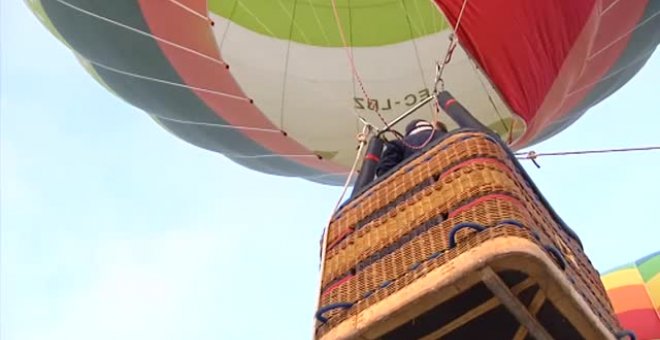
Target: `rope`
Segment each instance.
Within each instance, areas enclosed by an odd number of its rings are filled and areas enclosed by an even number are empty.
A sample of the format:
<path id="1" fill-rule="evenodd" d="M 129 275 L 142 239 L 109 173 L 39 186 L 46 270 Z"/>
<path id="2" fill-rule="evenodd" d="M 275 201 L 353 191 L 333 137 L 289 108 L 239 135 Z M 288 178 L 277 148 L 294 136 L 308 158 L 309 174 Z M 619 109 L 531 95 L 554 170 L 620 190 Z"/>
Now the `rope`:
<path id="1" fill-rule="evenodd" d="M 363 95 L 367 101 L 367 108 L 375 112 L 383 124 L 387 127 L 390 125 L 382 115 L 377 108 L 373 108 L 369 104 L 371 100 L 367 92 L 354 60 L 352 50 L 348 44 L 346 38 L 337 7 L 336 0 L 331 0 L 332 7 L 335 21 L 337 25 L 341 40 L 348 58 L 350 67 L 354 78 L 357 82 Z M 438 83 L 442 83 L 440 88 L 444 88 L 444 83 L 442 76 L 445 66 L 450 62 L 454 51 L 458 43 L 456 36 L 456 32 L 460 26 L 461 21 L 468 1 L 464 0 L 457 20 L 456 26 L 453 30 L 450 36 L 450 42 L 442 64 L 436 62 L 436 77 L 434 85 L 434 93 L 437 95 Z M 414 146 L 406 143 L 400 134 L 395 135 L 403 145 L 412 149 L 422 149 L 432 140 L 437 128 L 433 123 L 433 131 L 424 143 L 418 146 Z M 439 121 L 440 104 L 437 101 L 436 95 L 434 115 L 433 120 Z M 363 118 L 358 116 L 364 124 L 368 124 Z M 389 132 L 389 128 L 385 130 Z M 412 26 L 409 28 L 412 30 Z"/>
<path id="2" fill-rule="evenodd" d="M 221 65 L 226 68 L 228 65 L 221 60 L 212 57 L 201 53 L 189 48 L 140 30 L 135 28 L 81 8 L 75 5 L 71 4 L 64 0 L 54 0 L 63 5 L 81 13 L 123 28 L 141 35 L 147 36 L 161 42 L 188 52 Z M 185 84 L 173 82 L 118 69 L 87 58 L 84 58 L 94 65 L 117 73 L 141 79 L 170 85 L 174 86 L 187 88 L 195 91 L 199 91 L 217 95 L 243 101 L 252 102 L 250 98 L 240 96 L 204 88 L 196 87 Z M 178 3 L 174 0 L 169 0 L 174 3 Z M 190 11 L 194 12 L 191 8 Z"/>
<path id="3" fill-rule="evenodd" d="M 223 53 L 223 48 L 231 25 L 233 21 L 234 16 L 238 7 L 238 1 L 235 1 L 230 13 L 227 17 L 226 23 L 224 31 L 222 31 L 222 37 L 220 38 L 220 42 L 218 46 L 218 50 L 222 55 Z"/>
<path id="4" fill-rule="evenodd" d="M 349 172 L 336 172 L 332 173 L 327 173 L 318 175 L 308 176 L 303 177 L 303 178 L 308 179 L 319 179 L 334 176 L 344 176 L 349 174 Z"/>
<path id="5" fill-rule="evenodd" d="M 444 59 L 442 63 L 436 62 L 436 74 L 434 84 L 434 101 L 433 120 L 436 122 L 440 122 L 440 116 L 441 106 L 437 99 L 438 89 L 438 85 L 440 85 L 440 89 L 444 91 L 444 80 L 441 78 L 446 65 L 450 63 L 454 51 L 458 43 L 458 39 L 456 33 L 460 25 L 467 2 L 467 0 L 464 0 L 458 17 L 456 25 L 449 37 L 450 42 L 447 48 Z M 437 129 L 436 125 L 432 123 L 433 127 L 432 132 L 427 140 L 419 146 L 413 146 L 407 143 L 401 138 L 397 136 L 399 139 L 405 146 L 415 150 L 424 148 L 432 139 Z"/>
<path id="6" fill-rule="evenodd" d="M 371 125 L 364 125 L 361 133 L 357 134 L 358 145 L 355 159 L 351 168 L 349 175 L 346 180 L 341 194 L 333 210 L 333 212 L 328 222 L 323 234 L 320 264 L 320 274 L 318 286 L 319 287 L 318 291 L 321 291 L 323 287 L 323 279 L 325 267 L 325 258 L 328 245 L 327 240 L 330 222 L 340 205 L 346 193 L 353 176 L 356 171 L 358 163 L 361 157 L 362 150 L 367 143 L 367 137 L 371 131 Z M 317 299 L 317 310 L 320 308 L 321 298 Z"/>
<path id="7" fill-rule="evenodd" d="M 132 31 L 138 34 L 146 36 L 163 43 L 171 46 L 188 52 L 221 65 L 224 67 L 228 67 L 228 65 L 222 61 L 213 57 L 199 52 L 189 48 L 159 37 L 152 34 L 135 28 L 130 26 L 100 15 L 89 11 L 72 4 L 64 0 L 54 0 L 61 4 L 74 10 L 95 18 L 125 29 Z"/>
<path id="8" fill-rule="evenodd" d="M 441 78 L 446 65 L 450 63 L 455 49 L 458 44 L 458 39 L 456 33 L 460 26 L 461 22 L 466 6 L 468 0 L 464 0 L 458 16 L 456 25 L 449 37 L 450 42 L 449 44 L 442 64 L 436 61 L 436 76 L 434 84 L 434 96 L 435 110 L 433 119 L 439 123 L 439 116 L 441 106 L 437 99 L 438 90 L 438 86 L 440 83 L 440 89 L 444 91 L 444 80 Z M 407 143 L 398 134 L 397 137 L 405 147 L 417 150 L 424 148 L 433 138 L 437 129 L 436 124 L 432 124 L 432 132 L 424 143 L 418 146 L 414 146 Z M 389 124 L 385 123 L 387 127 Z"/>
<path id="9" fill-rule="evenodd" d="M 592 61 L 596 57 L 622 40 L 630 36 L 630 34 L 638 29 L 643 26 L 647 24 L 657 16 L 660 15 L 660 12 L 657 12 L 652 15 L 646 18 L 641 22 L 631 29 L 628 30 L 619 36 L 608 44 L 589 56 L 587 62 Z"/>
<path id="10" fill-rule="evenodd" d="M 278 4 L 284 13 L 291 18 L 291 22 L 292 28 L 295 28 L 306 45 L 311 45 L 310 41 L 305 32 L 305 30 L 301 29 L 299 25 L 295 21 L 295 15 L 299 0 L 294 0 L 292 11 L 291 13 L 281 0 L 278 0 Z M 291 35 L 288 40 L 291 41 Z"/>
<path id="11" fill-rule="evenodd" d="M 176 0 L 167 0 L 169 1 L 177 6 L 190 13 L 212 24 L 212 20 L 205 15 L 200 13 L 189 7 Z"/>
<path id="12" fill-rule="evenodd" d="M 354 59 L 353 55 L 352 50 L 348 44 L 346 39 L 344 30 L 342 25 L 340 19 L 336 3 L 336 0 L 331 0 L 335 21 L 337 25 L 344 49 L 347 55 L 352 74 L 357 81 L 362 93 L 367 101 L 367 108 L 370 109 L 376 113 L 383 124 L 387 125 L 387 122 L 378 109 L 374 109 L 370 106 L 371 100 L 367 92 L 362 79 L 357 69 Z"/>
<path id="13" fill-rule="evenodd" d="M 82 8 L 63 0 L 55 0 L 62 5 L 83 14 L 147 37 L 198 56 L 228 68 L 228 64 L 211 56 L 201 53 L 192 49 L 122 23 Z M 112 72 L 135 78 L 153 82 L 160 83 L 225 97 L 241 101 L 252 103 L 252 99 L 227 93 L 205 88 L 196 87 L 185 84 L 169 81 L 118 69 L 90 59 L 85 58 L 89 63 Z M 165 117 L 160 115 L 152 114 L 155 118 L 184 124 L 210 126 L 220 128 L 230 128 L 238 130 L 242 130 L 275 133 L 282 133 L 282 130 L 243 126 L 237 126 L 226 124 L 219 124 L 203 122 L 197 122 Z M 271 154 L 247 155 L 226 154 L 226 156 L 233 158 L 248 158 L 293 157 L 297 158 L 306 157 L 320 158 L 317 154 L 308 154 L 275 155 Z M 168 0 L 173 4 L 186 11 L 212 24 L 212 20 L 189 7 L 176 0 Z M 362 117 L 355 113 L 359 120 L 364 124 L 366 129 L 373 126 Z M 228 20 L 227 27 L 224 32 L 221 44 L 223 43 L 231 20 Z M 347 184 L 351 180 L 356 164 L 348 177 Z M 232 17 L 236 8 L 236 4 L 232 10 Z M 333 175 L 343 175 L 341 174 L 327 174 L 328 176 Z M 346 191 L 346 187 L 342 195 L 342 199 Z"/>
<path id="14" fill-rule="evenodd" d="M 259 17 L 249 8 L 241 1 L 236 1 L 238 5 L 254 19 L 270 36 L 276 36 L 276 35 Z"/>
<path id="15" fill-rule="evenodd" d="M 446 53 L 444 59 L 442 63 L 436 62 L 436 77 L 434 87 L 434 93 L 438 93 L 438 84 L 440 84 L 440 89 L 444 91 L 444 80 L 442 79 L 442 75 L 444 71 L 446 65 L 450 63 L 453 53 L 455 49 L 458 44 L 458 37 L 456 33 L 460 26 L 461 22 L 466 6 L 468 0 L 464 0 L 460 11 L 457 20 L 456 25 L 449 36 L 450 43 L 448 45 Z M 440 106 L 438 102 L 438 109 Z"/>
<path id="16" fill-rule="evenodd" d="M 650 146 L 648 147 L 625 148 L 613 149 L 587 150 L 575 151 L 554 152 L 540 153 L 534 152 L 536 151 L 522 152 L 517 152 L 513 154 L 517 157 L 516 158 L 524 160 L 524 159 L 531 160 L 538 169 L 540 166 L 536 161 L 537 158 L 543 156 L 555 156 L 578 155 L 593 154 L 614 153 L 621 152 L 644 151 L 649 151 L 660 150 L 660 146 Z"/>
<path id="17" fill-rule="evenodd" d="M 314 158 L 319 159 L 318 155 L 312 153 L 308 154 L 265 154 L 247 155 L 235 154 L 223 153 L 223 155 L 230 158 L 241 159 L 249 159 L 272 158 L 276 158 L 280 157 L 285 158 Z"/>
<path id="18" fill-rule="evenodd" d="M 203 126 L 219 128 L 240 130 L 273 133 L 281 134 L 283 130 L 265 128 L 235 125 L 214 123 L 185 120 L 163 116 L 158 114 L 150 114 L 151 116 L 161 120 L 168 121 L 181 124 Z"/>
<path id="19" fill-rule="evenodd" d="M 442 77 L 444 70 L 446 65 L 450 63 L 453 53 L 455 49 L 458 44 L 458 39 L 456 33 L 460 26 L 461 22 L 467 2 L 467 0 L 464 0 L 460 11 L 457 20 L 456 25 L 449 36 L 449 42 L 442 65 L 436 60 L 436 75 L 434 85 L 434 96 L 435 94 L 434 106 L 435 110 L 434 119 L 438 121 L 440 116 L 441 106 L 437 99 L 438 89 L 438 85 L 440 85 L 440 90 L 444 90 L 444 81 Z"/>
<path id="20" fill-rule="evenodd" d="M 356 136 L 359 144 L 357 149 L 356 156 L 346 181 L 344 185 L 343 190 L 333 210 L 333 215 L 335 211 L 336 212 L 342 201 L 346 193 L 353 175 L 355 174 L 359 161 L 361 158 L 361 152 L 364 147 L 367 143 L 367 137 L 370 132 L 371 126 L 369 125 L 365 125 L 361 133 Z"/>
<path id="21" fill-rule="evenodd" d="M 166 80 L 143 75 L 138 74 L 131 72 L 120 70 L 110 66 L 105 65 L 96 61 L 83 57 L 92 64 L 101 68 L 117 73 L 131 77 L 145 80 L 169 85 L 179 87 L 186 88 L 195 91 L 203 92 L 233 99 L 250 103 L 252 103 L 252 99 L 248 98 L 210 89 L 192 86 L 185 84 L 170 81 Z"/>
<path id="22" fill-rule="evenodd" d="M 417 31 L 418 36 L 424 36 L 416 26 L 414 27 L 418 29 L 413 29 L 413 26 L 408 7 L 406 5 L 406 0 L 401 0 L 401 5 L 406 13 L 406 21 L 408 25 L 410 33 L 410 40 L 413 46 L 417 63 L 420 73 L 422 83 L 424 88 L 428 88 L 426 80 L 426 77 L 420 56 L 419 51 L 414 34 L 416 34 L 412 31 Z M 418 15 L 422 17 L 420 13 L 416 2 L 414 2 Z M 427 31 L 425 27 L 421 30 Z"/>
<path id="23" fill-rule="evenodd" d="M 513 141 L 513 125 L 515 121 L 512 116 L 511 122 L 511 126 L 508 126 L 505 122 L 504 118 L 500 112 L 483 79 L 479 70 L 477 63 L 470 57 L 468 57 L 470 60 L 470 64 L 474 70 L 475 76 L 479 81 L 490 103 L 502 126 L 507 134 L 508 135 L 506 139 L 509 144 Z"/>
<path id="24" fill-rule="evenodd" d="M 316 8 L 317 7 L 313 5 L 312 0 L 307 0 L 308 5 L 312 10 L 313 15 L 319 27 L 319 29 L 326 43 L 326 45 L 330 45 L 330 42 L 328 38 L 327 34 L 318 14 Z"/>
<path id="25" fill-rule="evenodd" d="M 188 89 L 252 103 L 250 98 L 205 88 L 197 87 L 152 77 L 118 69 L 90 59 L 85 58 L 89 63 L 112 72 L 139 79 Z M 222 61 L 170 41 L 132 27 L 84 9 L 69 3 L 64 0 L 55 0 L 63 5 L 84 14 L 134 32 L 138 34 L 147 36 L 164 43 L 191 53 L 222 65 L 226 67 L 228 65 Z M 220 128 L 228 128 L 239 130 L 253 131 L 275 133 L 282 133 L 282 130 L 244 126 L 238 126 L 226 124 L 219 124 L 202 122 L 198 122 L 183 120 L 152 114 L 155 117 L 160 119 L 184 124 L 210 126 Z M 178 6 L 184 10 L 208 21 L 211 20 L 176 0 L 168 0 L 172 3 Z M 283 155 L 272 155 L 270 154 L 258 155 L 231 155 L 230 153 L 229 157 L 236 158 L 263 158 Z M 319 157 L 314 154 L 296 154 L 294 155 L 284 155 L 287 157 Z M 363 124 L 369 124 L 366 120 L 358 115 L 358 117 Z"/>
<path id="26" fill-rule="evenodd" d="M 552 156 L 575 155 L 590 154 L 609 153 L 620 152 L 643 151 L 647 151 L 660 150 L 660 146 L 650 146 L 648 147 L 626 148 L 612 149 L 590 150 L 575 151 L 557 152 L 537 153 L 533 151 L 527 152 L 521 152 L 513 153 L 520 159 L 534 159 L 541 156 Z"/>
<path id="27" fill-rule="evenodd" d="M 282 84 L 280 111 L 280 128 L 284 130 L 284 110 L 286 99 L 286 93 L 287 83 L 289 68 L 289 59 L 291 48 L 291 43 L 292 39 L 295 20 L 295 16 L 298 2 L 298 0 L 295 0 L 293 6 L 293 11 L 291 17 L 291 22 L 289 28 L 289 33 L 288 37 L 287 46 L 284 63 L 284 72 Z M 281 1 L 279 6 L 282 6 Z"/>

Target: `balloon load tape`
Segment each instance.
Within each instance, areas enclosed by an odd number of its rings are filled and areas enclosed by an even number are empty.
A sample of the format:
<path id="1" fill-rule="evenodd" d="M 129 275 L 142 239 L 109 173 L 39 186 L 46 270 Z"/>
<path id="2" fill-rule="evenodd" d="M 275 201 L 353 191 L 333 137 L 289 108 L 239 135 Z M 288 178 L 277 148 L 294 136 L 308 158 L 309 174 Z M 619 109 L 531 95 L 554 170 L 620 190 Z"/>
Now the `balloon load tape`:
<path id="1" fill-rule="evenodd" d="M 330 223 L 317 319 L 316 337 L 320 339 L 367 336 L 394 339 L 453 334 L 479 338 L 480 324 L 492 324 L 493 338 L 513 338 L 518 331 L 541 338 L 550 335 L 556 338 L 611 338 L 622 331 L 597 272 L 583 251 L 580 242 L 554 213 L 515 159 L 502 143 L 491 136 L 476 132 L 458 132 L 452 134 L 355 198 L 340 211 Z"/>

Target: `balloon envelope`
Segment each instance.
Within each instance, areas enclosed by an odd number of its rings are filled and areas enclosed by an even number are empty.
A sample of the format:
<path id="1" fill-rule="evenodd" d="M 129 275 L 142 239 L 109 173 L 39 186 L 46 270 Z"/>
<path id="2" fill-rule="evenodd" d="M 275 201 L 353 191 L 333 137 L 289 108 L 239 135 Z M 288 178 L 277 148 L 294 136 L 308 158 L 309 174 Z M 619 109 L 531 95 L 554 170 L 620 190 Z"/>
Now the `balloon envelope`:
<path id="1" fill-rule="evenodd" d="M 47 28 L 73 50 L 92 76 L 112 92 L 151 115 L 162 127 L 194 145 L 218 152 L 243 165 L 270 174 L 300 177 L 327 184 L 342 184 L 355 157 L 356 135 L 360 130 L 361 118 L 379 127 L 430 95 L 436 78 L 435 63 L 444 59 L 452 27 L 456 27 L 460 42 L 442 76 L 448 90 L 480 119 L 516 148 L 538 143 L 567 127 L 589 109 L 628 81 L 644 64 L 660 41 L 660 2 L 651 0 L 469 0 L 303 0 L 114 0 L 28 0 L 28 4 Z M 432 118 L 432 109 L 429 105 L 410 118 Z"/>
<path id="2" fill-rule="evenodd" d="M 611 270 L 602 275 L 602 279 L 616 314 L 623 328 L 634 331 L 640 340 L 649 339 L 660 339 L 660 251 L 628 264 Z"/>

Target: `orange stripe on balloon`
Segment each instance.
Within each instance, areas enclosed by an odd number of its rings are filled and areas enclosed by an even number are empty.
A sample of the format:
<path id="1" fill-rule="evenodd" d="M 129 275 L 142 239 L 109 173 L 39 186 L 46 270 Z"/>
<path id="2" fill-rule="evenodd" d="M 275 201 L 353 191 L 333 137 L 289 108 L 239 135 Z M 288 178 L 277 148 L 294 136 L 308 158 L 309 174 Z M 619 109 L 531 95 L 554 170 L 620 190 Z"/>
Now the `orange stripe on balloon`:
<path id="1" fill-rule="evenodd" d="M 642 309 L 654 310 L 653 305 L 646 291 L 645 286 L 641 285 L 633 285 L 616 288 L 607 291 L 608 296 L 609 296 L 615 311 L 618 313 Z"/>
<path id="2" fill-rule="evenodd" d="M 210 24 L 187 12 L 171 2 L 159 1 L 139 0 L 140 7 L 152 33 L 159 37 L 221 60 Z M 228 70 L 212 60 L 204 59 L 175 47 L 157 42 L 172 66 L 187 85 L 200 88 L 247 97 Z M 210 108 L 221 118 L 231 125 L 255 127 L 264 129 L 279 130 L 253 103 L 215 95 L 207 92 L 191 90 Z M 238 130 L 244 135 L 276 155 L 312 155 L 312 152 L 294 140 L 278 133 L 250 130 Z M 331 162 L 312 157 L 293 157 L 281 156 L 295 163 L 327 173 L 345 172 L 346 169 Z M 183 5 L 199 7 L 200 0 L 179 0 Z"/>

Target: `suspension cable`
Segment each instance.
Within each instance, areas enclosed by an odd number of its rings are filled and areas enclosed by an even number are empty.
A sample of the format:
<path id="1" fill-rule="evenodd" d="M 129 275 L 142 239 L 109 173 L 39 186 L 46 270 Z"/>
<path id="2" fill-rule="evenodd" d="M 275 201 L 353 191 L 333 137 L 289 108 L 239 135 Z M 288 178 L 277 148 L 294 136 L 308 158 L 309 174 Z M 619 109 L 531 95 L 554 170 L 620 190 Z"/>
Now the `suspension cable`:
<path id="1" fill-rule="evenodd" d="M 95 66 L 105 69 L 109 71 L 130 77 L 149 81 L 188 89 L 195 91 L 202 92 L 219 96 L 225 97 L 244 102 L 253 103 L 253 100 L 249 98 L 228 93 L 211 89 L 193 86 L 184 83 L 180 83 L 158 78 L 127 71 L 125 71 L 112 67 L 86 57 L 82 57 Z"/>
<path id="2" fill-rule="evenodd" d="M 357 81 L 362 93 L 367 101 L 367 109 L 370 109 L 376 113 L 383 124 L 387 126 L 387 122 L 377 108 L 373 108 L 370 106 L 371 100 L 367 92 L 363 81 L 357 69 L 354 59 L 353 52 L 346 39 L 344 29 L 340 19 L 339 14 L 337 7 L 336 0 L 331 0 L 332 7 L 335 21 L 337 25 L 341 40 L 348 58 L 349 63 L 351 70 L 353 76 Z"/>
<path id="3" fill-rule="evenodd" d="M 457 32 L 460 26 L 462 19 L 468 0 L 464 0 L 458 16 L 456 24 L 449 36 L 449 42 L 445 56 L 442 63 L 436 61 L 436 76 L 434 84 L 434 91 L 437 95 L 438 91 L 438 85 L 440 85 L 440 90 L 444 90 L 444 81 L 442 77 L 445 68 L 447 64 L 449 64 L 452 58 L 454 51 L 458 44 L 458 39 Z M 439 110 L 440 105 L 436 102 Z"/>
<path id="4" fill-rule="evenodd" d="M 358 140 L 358 145 L 355 158 L 348 176 L 346 180 L 344 185 L 343 190 L 333 210 L 333 214 L 336 212 L 342 201 L 346 193 L 352 179 L 352 176 L 356 173 L 357 166 L 361 157 L 362 150 L 367 143 L 368 137 L 372 131 L 372 125 L 364 125 L 361 133 L 356 136 L 357 142 Z"/>
<path id="5" fill-rule="evenodd" d="M 63 0 L 54 0 L 61 4 L 74 10 L 84 14 L 119 27 L 132 31 L 138 34 L 146 36 L 168 45 L 185 51 L 226 67 L 229 66 L 224 62 L 214 57 L 176 43 L 172 41 L 165 39 L 117 21 L 87 10 Z"/>
<path id="6" fill-rule="evenodd" d="M 146 36 L 163 43 L 217 63 L 227 68 L 228 64 L 221 60 L 194 50 L 190 48 L 133 27 L 101 15 L 82 8 L 65 0 L 55 0 L 64 6 L 94 18 L 128 30 L 138 34 Z M 194 91 L 199 91 L 252 103 L 252 99 L 210 89 L 191 86 L 186 84 L 169 81 L 118 69 L 83 56 L 88 61 L 94 65 L 116 73 L 153 82 L 157 82 L 179 87 L 187 88 Z M 189 7 L 184 5 L 177 0 L 168 0 L 183 10 L 199 17 L 206 19 L 212 24 L 212 20 L 206 17 Z M 367 120 L 356 112 L 352 111 L 355 116 L 362 124 L 372 126 Z M 204 125 L 206 123 L 189 122 L 185 122 L 189 124 L 200 124 Z M 256 130 L 256 128 L 245 127 L 246 130 L 251 129 Z"/>
<path id="7" fill-rule="evenodd" d="M 347 41 L 343 26 L 340 19 L 337 7 L 336 0 L 331 0 L 332 7 L 335 21 L 337 25 L 341 40 L 348 59 L 352 74 L 354 78 L 358 83 L 362 93 L 367 101 L 367 108 L 375 112 L 384 125 L 382 132 L 386 132 L 390 130 L 392 126 L 423 105 L 434 99 L 431 98 L 413 109 L 406 112 L 391 122 L 388 123 L 377 107 L 370 107 L 371 100 L 363 81 L 357 69 L 352 50 Z M 434 120 L 439 121 L 440 104 L 437 101 L 438 87 L 439 83 L 444 90 L 444 83 L 442 76 L 445 67 L 451 60 L 454 51 L 458 43 L 456 32 L 460 26 L 463 15 L 468 1 L 464 0 L 459 13 L 455 27 L 450 35 L 450 41 L 442 64 L 436 61 L 436 76 L 434 84 L 435 103 L 436 108 L 434 112 L 435 115 Z M 416 146 L 411 145 L 405 142 L 401 136 L 396 134 L 397 139 L 407 147 L 415 149 L 420 149 L 426 146 L 431 140 L 436 131 L 437 127 L 433 124 L 433 132 L 422 145 Z M 364 120 L 361 122 L 368 124 Z"/>
<path id="8" fill-rule="evenodd" d="M 207 16 L 203 14 L 198 12 L 177 0 L 167 0 L 169 1 L 175 5 L 179 7 L 193 15 L 207 22 L 212 23 L 212 20 Z"/>
<path id="9" fill-rule="evenodd" d="M 623 152 L 644 151 L 653 151 L 660 150 L 660 146 L 649 146 L 645 147 L 637 147 L 623 148 L 603 149 L 591 150 L 569 151 L 556 152 L 536 153 L 535 151 L 523 152 L 519 152 L 513 153 L 517 158 L 523 160 L 531 160 L 536 166 L 540 168 L 540 167 L 536 161 L 537 158 L 543 156 L 555 156 L 578 155 L 594 154 L 615 153 Z"/>
<path id="10" fill-rule="evenodd" d="M 367 143 L 368 137 L 372 132 L 372 125 L 364 125 L 361 133 L 357 134 L 358 145 L 355 159 L 346 180 L 341 194 L 326 225 L 322 238 L 321 252 L 320 267 L 319 288 L 318 290 L 321 291 L 323 283 L 323 279 L 325 267 L 325 260 L 327 248 L 327 239 L 329 231 L 330 222 L 340 206 L 352 179 L 356 171 L 358 163 L 361 158 L 363 148 Z M 320 307 L 321 297 L 320 294 L 317 303 L 317 311 Z"/>

